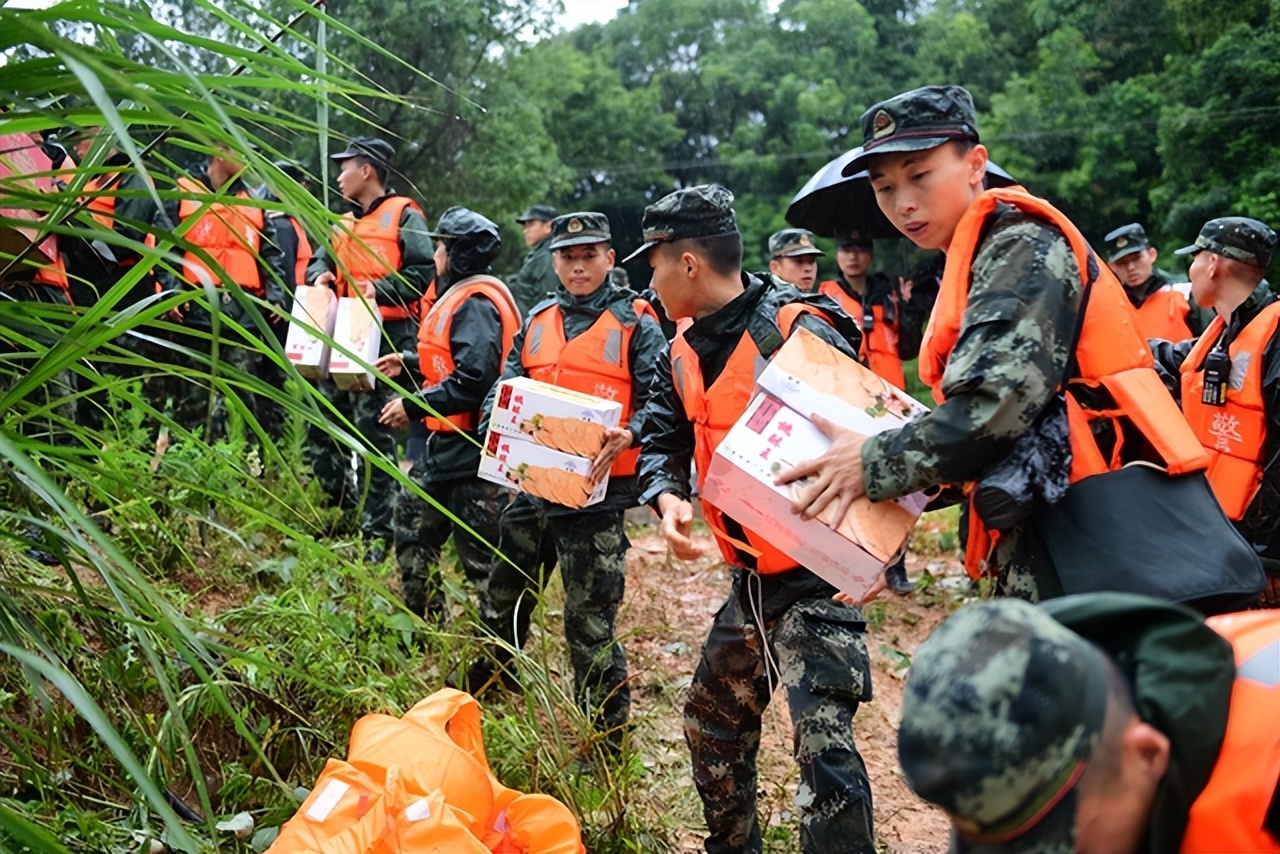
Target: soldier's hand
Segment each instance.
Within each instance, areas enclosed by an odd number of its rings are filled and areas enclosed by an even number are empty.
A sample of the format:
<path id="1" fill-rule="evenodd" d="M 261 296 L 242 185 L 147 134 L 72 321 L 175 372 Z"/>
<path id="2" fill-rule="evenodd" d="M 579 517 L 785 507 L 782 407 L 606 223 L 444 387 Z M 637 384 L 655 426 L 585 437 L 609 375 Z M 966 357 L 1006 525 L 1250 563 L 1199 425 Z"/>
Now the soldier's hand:
<path id="1" fill-rule="evenodd" d="M 833 443 L 825 454 L 781 473 L 774 483 L 779 486 L 811 478 L 813 482 L 802 485 L 792 506 L 792 512 L 806 519 L 814 518 L 829 507 L 833 510 L 829 524 L 834 530 L 841 523 L 855 499 L 865 494 L 861 453 L 865 437 L 853 431 L 838 426 L 815 413 L 810 419 Z"/>
<path id="2" fill-rule="evenodd" d="M 593 462 L 590 474 L 593 483 L 600 483 L 608 474 L 612 465 L 620 454 L 631 447 L 634 439 L 633 435 L 629 429 L 623 428 L 608 428 L 605 433 L 605 443 Z"/>
<path id="3" fill-rule="evenodd" d="M 703 549 L 694 542 L 691 537 L 693 514 L 691 503 L 671 493 L 666 493 L 659 497 L 658 504 L 661 520 L 660 530 L 668 545 L 680 560 L 693 560 L 703 555 Z"/>
<path id="4" fill-rule="evenodd" d="M 404 405 L 403 399 L 397 397 L 391 400 L 383 407 L 379 419 L 379 423 L 394 429 L 398 429 L 406 426 L 409 420 Z"/>
<path id="5" fill-rule="evenodd" d="M 404 364 L 403 355 L 399 352 L 395 353 L 390 353 L 379 357 L 374 363 L 374 368 L 389 378 L 395 378 L 402 372 Z"/>
<path id="6" fill-rule="evenodd" d="M 336 275 L 330 271 L 323 272 L 314 280 L 313 285 L 319 287 L 324 287 L 333 288 L 336 284 Z"/>
<path id="7" fill-rule="evenodd" d="M 1273 574 L 1268 572 L 1266 578 L 1266 585 L 1262 592 L 1260 601 L 1262 605 L 1271 607 L 1280 606 L 1280 574 Z"/>
<path id="8" fill-rule="evenodd" d="M 360 291 L 367 300 L 373 301 L 376 296 L 376 289 L 374 283 L 371 281 L 363 281 L 357 283 Z"/>
<path id="9" fill-rule="evenodd" d="M 180 307 L 175 307 L 167 313 L 168 319 L 176 323 L 182 323 L 184 319 L 184 314 Z"/>
<path id="10" fill-rule="evenodd" d="M 913 288 L 913 280 L 903 277 L 899 277 L 898 281 L 899 287 L 899 293 L 902 300 L 906 301 L 910 301 Z"/>

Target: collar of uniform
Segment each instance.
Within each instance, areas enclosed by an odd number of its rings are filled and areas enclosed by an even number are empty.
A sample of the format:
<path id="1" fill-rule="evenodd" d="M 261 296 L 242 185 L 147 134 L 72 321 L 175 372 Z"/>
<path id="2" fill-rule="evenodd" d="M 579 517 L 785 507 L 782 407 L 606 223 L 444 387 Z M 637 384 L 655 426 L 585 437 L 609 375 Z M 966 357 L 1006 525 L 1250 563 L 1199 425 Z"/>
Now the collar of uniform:
<path id="1" fill-rule="evenodd" d="M 612 290 L 606 280 L 602 285 L 590 294 L 583 296 L 576 296 L 568 292 L 563 284 L 557 285 L 555 293 L 557 302 L 562 312 L 589 315 L 594 317 L 602 313 L 612 300 Z"/>
<path id="2" fill-rule="evenodd" d="M 386 194 L 376 199 L 370 204 L 368 208 L 361 210 L 357 204 L 353 203 L 350 206 L 356 218 L 361 219 L 373 213 L 386 201 L 398 195 L 393 191 L 388 191 Z"/>
<path id="3" fill-rule="evenodd" d="M 1228 340 L 1232 339 L 1266 307 L 1276 300 L 1277 296 L 1273 293 L 1267 280 L 1263 279 L 1254 290 L 1236 310 L 1232 312 L 1231 320 L 1227 328 Z"/>
<path id="4" fill-rule="evenodd" d="M 769 286 L 763 280 L 744 272 L 742 276 L 744 292 L 715 312 L 697 320 L 685 332 L 686 341 L 702 360 L 707 353 L 721 348 L 731 351 L 747 327 L 750 319 L 767 293 Z"/>

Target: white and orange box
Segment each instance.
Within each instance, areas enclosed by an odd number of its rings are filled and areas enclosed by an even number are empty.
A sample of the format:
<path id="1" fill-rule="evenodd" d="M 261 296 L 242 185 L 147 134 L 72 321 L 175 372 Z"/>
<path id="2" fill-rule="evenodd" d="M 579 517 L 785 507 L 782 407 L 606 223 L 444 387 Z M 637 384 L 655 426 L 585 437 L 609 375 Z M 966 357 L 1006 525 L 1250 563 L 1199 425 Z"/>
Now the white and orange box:
<path id="1" fill-rule="evenodd" d="M 381 319 L 376 305 L 359 297 L 348 297 L 337 300 L 336 318 L 332 337 L 335 344 L 330 353 L 329 374 L 339 389 L 350 391 L 368 391 L 374 387 L 375 373 L 364 366 L 359 361 L 372 365 L 378 358 L 381 341 Z M 347 355 L 343 349 L 357 355 L 360 361 Z"/>
<path id="2" fill-rule="evenodd" d="M 337 297 L 329 287 L 299 286 L 296 290 L 284 349 L 286 357 L 302 377 L 315 380 L 322 379 L 328 375 L 330 348 L 328 341 L 316 334 L 320 333 L 332 340 L 334 334 L 337 310 Z"/>
<path id="3" fill-rule="evenodd" d="M 590 476 L 592 459 L 555 450 L 524 438 L 491 429 L 487 433 L 478 473 L 480 478 L 571 508 L 581 508 L 603 501 L 607 488 L 607 476 L 598 484 L 592 484 Z"/>
<path id="4" fill-rule="evenodd" d="M 510 436 L 518 437 L 573 455 L 594 458 L 603 445 L 605 430 L 619 425 L 622 409 L 622 403 L 566 389 L 547 383 L 523 377 L 503 381 L 499 386 L 488 428 Z"/>
<path id="5" fill-rule="evenodd" d="M 858 499 L 835 529 L 831 528 L 832 507 L 807 522 L 791 513 L 791 504 L 803 483 L 774 486 L 777 474 L 826 453 L 831 443 L 807 417 L 814 412 L 841 426 L 867 436 L 899 427 L 925 408 L 908 395 L 801 327 L 778 351 L 757 380 L 757 394 L 715 452 L 701 495 L 722 511 L 848 595 L 859 599 L 878 579 L 885 565 L 900 551 L 926 504 L 925 495 L 917 493 L 894 501 L 874 502 L 864 497 Z"/>

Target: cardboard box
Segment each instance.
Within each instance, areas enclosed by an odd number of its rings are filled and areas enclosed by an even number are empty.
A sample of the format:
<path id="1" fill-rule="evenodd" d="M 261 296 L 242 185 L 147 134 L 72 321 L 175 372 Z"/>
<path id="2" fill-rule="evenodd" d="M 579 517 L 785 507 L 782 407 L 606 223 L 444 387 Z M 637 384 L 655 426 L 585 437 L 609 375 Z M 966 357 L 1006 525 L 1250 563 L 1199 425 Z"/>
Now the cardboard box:
<path id="1" fill-rule="evenodd" d="M 618 426 L 623 404 L 526 378 L 516 378 L 500 383 L 488 428 L 510 436 L 523 438 L 560 452 L 593 459 L 603 446 L 605 429 Z"/>
<path id="2" fill-rule="evenodd" d="M 927 501 L 921 493 L 882 503 L 859 498 L 836 529 L 830 527 L 832 509 L 807 522 L 791 514 L 790 505 L 803 483 L 777 487 L 772 482 L 780 472 L 825 453 L 831 443 L 806 417 L 815 412 L 864 436 L 896 428 L 926 408 L 801 327 L 778 352 L 757 380 L 758 394 L 717 449 L 701 492 L 705 499 L 810 570 L 856 598 L 862 596 L 904 544 Z"/>
<path id="3" fill-rule="evenodd" d="M 598 484 L 592 484 L 590 479 L 591 459 L 560 452 L 516 436 L 490 429 L 487 434 L 478 474 L 480 478 L 568 507 L 579 508 L 595 504 L 604 499 L 608 482 L 607 476 Z"/>
<path id="4" fill-rule="evenodd" d="M 300 375 L 309 379 L 322 379 L 328 375 L 330 347 L 327 341 L 316 335 L 317 331 L 332 339 L 334 333 L 337 310 L 337 298 L 333 291 L 326 287 L 301 286 L 296 289 L 284 350 L 287 358 L 295 367 Z"/>
<path id="5" fill-rule="evenodd" d="M 329 374 L 341 390 L 356 391 L 368 391 L 374 387 L 375 374 L 339 349 L 343 348 L 359 357 L 362 362 L 372 365 L 378 357 L 381 343 L 381 318 L 374 304 L 358 297 L 338 299 L 337 303 L 336 318 L 332 337 L 336 346 L 332 350 L 329 361 Z"/>

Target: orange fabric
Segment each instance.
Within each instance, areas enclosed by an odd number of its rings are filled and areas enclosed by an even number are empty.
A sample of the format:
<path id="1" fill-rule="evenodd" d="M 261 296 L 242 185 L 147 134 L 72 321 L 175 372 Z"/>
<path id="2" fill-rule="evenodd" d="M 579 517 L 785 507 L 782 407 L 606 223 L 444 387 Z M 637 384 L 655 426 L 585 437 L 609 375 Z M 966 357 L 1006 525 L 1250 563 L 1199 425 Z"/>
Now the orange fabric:
<path id="1" fill-rule="evenodd" d="M 531 854 L 585 854 L 578 823 L 567 807 L 547 795 L 528 795 L 504 787 L 489 770 L 483 739 L 479 706 L 471 695 L 444 688 L 415 705 L 402 719 L 380 714 L 365 716 L 353 728 L 347 762 L 330 760 L 298 813 L 284 825 L 268 853 L 323 852 L 327 854 L 416 854 L 420 852 Z"/>
<path id="2" fill-rule="evenodd" d="M 297 254 L 295 266 L 295 286 L 306 286 L 306 272 L 314 255 L 314 251 L 305 230 L 297 218 L 290 215 L 289 219 L 297 239 Z"/>
<path id="3" fill-rule="evenodd" d="M 353 282 L 375 281 L 391 275 L 400 269 L 403 261 L 400 243 L 400 223 L 406 209 L 412 209 L 422 214 L 421 208 L 410 198 L 403 196 L 392 196 L 379 204 L 375 212 L 356 219 L 353 213 L 346 213 L 334 232 L 332 246 L 336 262 L 336 291 L 339 297 L 354 296 Z M 418 309 L 416 303 L 406 306 L 378 306 L 382 320 L 400 320 L 417 316 Z"/>
<path id="4" fill-rule="evenodd" d="M 1190 291 L 1190 284 L 1171 284 L 1162 287 L 1150 295 L 1136 311 L 1138 331 L 1146 339 L 1157 338 L 1177 342 L 1195 337 L 1186 321 L 1190 311 L 1189 295 Z"/>
<path id="5" fill-rule="evenodd" d="M 260 296 L 265 292 L 258 265 L 258 257 L 264 220 L 263 211 L 258 207 L 207 200 L 213 194 L 207 187 L 189 178 L 178 178 L 177 188 L 204 198 L 183 198 L 179 204 L 179 220 L 195 217 L 195 222 L 185 231 L 185 240 L 204 249 L 226 276 L 245 290 Z M 190 283 L 198 286 L 208 282 L 220 288 L 224 283 L 222 276 L 193 253 L 186 252 L 183 258 L 183 277 Z M 250 199 L 248 191 L 240 190 L 233 198 Z"/>
<path id="6" fill-rule="evenodd" d="M 695 440 L 694 460 L 699 491 L 703 485 L 716 449 L 751 401 L 755 383 L 757 361 L 763 355 L 749 333 L 744 331 L 721 373 L 709 388 L 705 387 L 697 354 L 686 341 L 682 330 L 678 332 L 671 349 L 673 379 L 687 418 L 693 424 Z M 734 566 L 742 566 L 742 553 L 756 558 L 756 570 L 763 574 L 783 572 L 799 566 L 794 560 L 745 527 L 745 541 L 736 538 L 727 532 L 723 514 L 714 505 L 702 500 L 703 514 L 716 539 L 725 561 Z M 803 314 L 823 315 L 818 310 L 800 303 L 790 303 L 779 308 L 777 323 L 785 338 L 790 335 L 798 318 Z"/>
<path id="7" fill-rule="evenodd" d="M 1204 383 L 1203 361 L 1223 333 L 1225 322 L 1221 316 L 1216 316 L 1183 362 L 1181 369 L 1182 407 L 1189 424 L 1210 457 L 1208 477 L 1216 497 L 1230 519 L 1241 520 L 1260 486 L 1263 475 L 1261 461 L 1267 425 L 1262 388 L 1262 354 L 1272 339 L 1280 322 L 1280 302 L 1272 302 L 1244 327 L 1227 348 L 1234 376 L 1237 365 L 1245 367 L 1240 388 L 1229 385 L 1225 407 L 1207 405 L 1202 402 Z"/>
<path id="8" fill-rule="evenodd" d="M 114 193 L 103 191 L 108 185 L 115 186 L 117 175 L 113 174 L 96 176 L 88 180 L 84 186 L 86 208 L 92 217 L 105 228 L 114 229 L 114 212 L 116 204 L 116 197 Z"/>
<path id="9" fill-rule="evenodd" d="M 525 334 L 521 360 L 530 378 L 620 403 L 622 407 L 619 425 L 626 427 L 633 413 L 633 391 L 629 351 L 636 324 L 624 325 L 611 310 L 604 310 L 591 327 L 566 343 L 563 319 L 559 306 L 553 303 L 534 315 Z M 635 474 L 639 451 L 638 445 L 620 454 L 609 471 L 612 476 L 631 476 Z M 651 316 L 656 322 L 656 314 L 646 300 L 634 299 L 632 305 L 637 317 Z"/>
<path id="10" fill-rule="evenodd" d="M 1280 779 L 1280 664 L 1280 611 L 1262 610 L 1211 617 L 1205 622 L 1232 643 L 1237 671 L 1230 702 L 1230 713 L 1222 748 L 1206 787 L 1192 805 L 1180 852 L 1184 854 L 1275 854 L 1280 851 L 1280 841 L 1263 829 L 1263 820 Z"/>
<path id="11" fill-rule="evenodd" d="M 488 276 L 472 276 L 454 284 L 443 296 L 438 298 L 419 326 L 418 337 L 419 368 L 424 378 L 424 388 L 436 385 L 452 374 L 455 367 L 450 339 L 453 316 L 459 306 L 467 299 L 474 297 L 488 299 L 498 311 L 503 334 L 502 365 L 506 361 L 513 339 L 521 324 L 521 315 L 507 287 L 498 279 Z M 478 412 L 448 414 L 444 419 L 429 416 L 423 420 L 428 429 L 435 431 L 457 430 L 466 431 L 474 430 L 478 422 Z"/>
<path id="12" fill-rule="evenodd" d="M 860 356 L 873 372 L 899 388 L 905 388 L 905 373 L 898 350 L 899 332 L 899 319 L 891 323 L 885 320 L 883 304 L 876 304 L 871 307 L 875 326 L 870 335 L 864 335 L 860 349 Z M 826 280 L 819 285 L 818 291 L 836 300 L 862 330 L 864 309 L 861 303 L 845 292 L 836 280 Z M 896 305 L 897 297 L 891 294 L 891 298 Z"/>
<path id="13" fill-rule="evenodd" d="M 69 304 L 74 304 L 70 293 L 68 277 L 64 259 L 60 252 L 56 250 L 56 235 L 51 234 L 47 239 L 51 241 L 55 251 L 55 260 L 51 263 L 38 265 L 32 282 L 60 289 Z"/>
<path id="14" fill-rule="evenodd" d="M 922 343 L 919 365 L 920 378 L 932 387 L 935 400 L 943 402 L 942 382 L 946 364 L 961 333 L 971 279 L 971 269 L 986 222 L 1001 202 L 1057 226 L 1068 240 L 1079 268 L 1082 285 L 1090 287 L 1084 320 L 1074 355 L 1076 372 L 1067 390 L 1068 430 L 1072 453 L 1071 482 L 1116 469 L 1129 461 L 1122 426 L 1132 427 L 1150 446 L 1156 458 L 1145 460 L 1164 466 L 1172 476 L 1205 468 L 1209 460 L 1156 373 L 1146 340 L 1137 329 L 1137 316 L 1121 285 L 1109 268 L 1098 261 L 1081 233 L 1067 217 L 1047 202 L 1017 187 L 984 191 L 967 209 L 957 226 L 950 244 L 940 291 Z M 969 514 L 970 531 L 966 551 L 966 568 L 974 578 L 983 573 L 995 543 L 975 512 Z M 1105 388 L 1117 405 L 1114 410 L 1094 411 L 1080 406 L 1069 389 L 1079 385 Z M 1089 424 L 1098 419 L 1112 420 L 1117 441 L 1110 458 L 1103 458 Z M 1090 265 L 1099 275 L 1089 286 Z"/>

